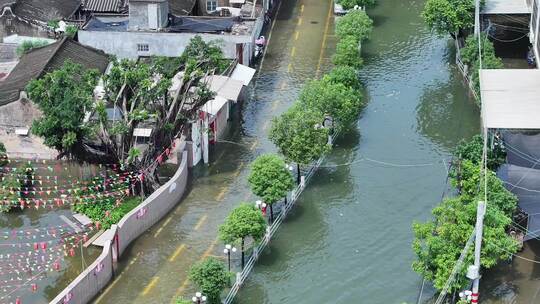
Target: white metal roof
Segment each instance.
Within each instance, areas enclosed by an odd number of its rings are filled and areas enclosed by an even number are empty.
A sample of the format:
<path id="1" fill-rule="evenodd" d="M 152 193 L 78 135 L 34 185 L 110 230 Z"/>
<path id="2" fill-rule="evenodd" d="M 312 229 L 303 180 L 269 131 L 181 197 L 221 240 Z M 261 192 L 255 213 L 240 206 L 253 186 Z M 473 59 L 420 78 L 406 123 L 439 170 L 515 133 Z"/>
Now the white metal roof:
<path id="1" fill-rule="evenodd" d="M 230 78 L 226 76 L 216 75 L 206 77 L 207 83 L 211 91 L 215 92 L 217 95 L 236 102 L 238 99 L 244 84 L 241 81 Z"/>
<path id="2" fill-rule="evenodd" d="M 248 86 L 252 79 L 256 71 L 256 70 L 247 66 L 238 63 L 231 75 L 231 78 L 237 80 L 242 81 L 245 86 Z"/>
<path id="3" fill-rule="evenodd" d="M 15 130 L 15 134 L 21 136 L 28 136 L 29 132 L 29 128 L 18 128 L 16 129 Z"/>
<path id="4" fill-rule="evenodd" d="M 498 69 L 494 70 L 480 70 L 481 97 L 482 101 L 482 118 L 484 127 L 489 128 L 520 129 L 540 129 L 540 70 L 536 69 Z"/>
<path id="5" fill-rule="evenodd" d="M 526 0 L 485 0 L 485 4 L 481 12 L 483 14 L 529 14 L 530 10 L 527 5 Z"/>
<path id="6" fill-rule="evenodd" d="M 203 111 L 212 115 L 217 115 L 218 112 L 227 104 L 228 100 L 223 97 L 217 95 L 214 99 L 209 101 L 201 108 Z"/>

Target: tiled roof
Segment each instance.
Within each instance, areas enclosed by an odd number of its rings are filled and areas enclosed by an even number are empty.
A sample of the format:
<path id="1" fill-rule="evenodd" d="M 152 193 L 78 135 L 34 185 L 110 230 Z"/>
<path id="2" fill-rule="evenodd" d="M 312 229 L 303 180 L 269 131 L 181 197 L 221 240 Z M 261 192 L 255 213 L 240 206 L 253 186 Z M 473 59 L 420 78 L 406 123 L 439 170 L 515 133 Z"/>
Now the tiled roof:
<path id="1" fill-rule="evenodd" d="M 86 0 L 84 4 L 84 9 L 89 11 L 96 12 L 120 12 L 124 9 L 125 5 L 124 4 L 124 0 Z"/>
<path id="2" fill-rule="evenodd" d="M 45 23 L 52 20 L 67 18 L 71 16 L 81 5 L 81 0 L 16 0 L 16 3 L 11 6 L 14 14 L 19 17 L 28 20 L 36 20 Z"/>
<path id="3" fill-rule="evenodd" d="M 61 67 L 64 63 L 68 59 L 83 66 L 88 69 L 98 69 L 102 74 L 106 69 L 109 62 L 108 55 L 101 51 L 88 47 L 82 45 L 70 39 L 65 38 L 57 42 L 43 47 L 39 47 L 22 56 L 19 62 L 6 79 L 0 83 L 0 106 L 18 100 L 20 93 L 32 79 L 36 79 L 45 74 Z"/>

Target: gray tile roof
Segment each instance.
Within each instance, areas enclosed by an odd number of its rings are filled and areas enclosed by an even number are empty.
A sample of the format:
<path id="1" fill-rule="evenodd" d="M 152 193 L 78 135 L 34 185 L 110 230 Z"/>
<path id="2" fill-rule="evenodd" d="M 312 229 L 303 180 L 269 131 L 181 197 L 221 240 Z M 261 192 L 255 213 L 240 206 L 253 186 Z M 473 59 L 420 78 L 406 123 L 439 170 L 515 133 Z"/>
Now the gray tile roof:
<path id="1" fill-rule="evenodd" d="M 196 3 L 196 0 L 169 0 L 169 3 L 170 13 L 174 15 L 188 15 L 192 12 L 194 7 Z"/>
<path id="2" fill-rule="evenodd" d="M 20 93 L 32 79 L 36 79 L 49 72 L 62 67 L 63 63 L 68 59 L 83 66 L 88 69 L 98 69 L 102 74 L 106 69 L 109 62 L 109 57 L 103 52 L 80 44 L 70 39 L 65 38 L 49 45 L 35 49 L 26 54 L 21 57 L 19 62 L 6 79 L 0 83 L 0 106 L 18 100 Z"/>
<path id="3" fill-rule="evenodd" d="M 11 6 L 14 14 L 19 17 L 28 20 L 37 20 L 45 23 L 52 20 L 67 18 L 71 16 L 81 5 L 81 0 L 16 0 L 16 3 Z"/>

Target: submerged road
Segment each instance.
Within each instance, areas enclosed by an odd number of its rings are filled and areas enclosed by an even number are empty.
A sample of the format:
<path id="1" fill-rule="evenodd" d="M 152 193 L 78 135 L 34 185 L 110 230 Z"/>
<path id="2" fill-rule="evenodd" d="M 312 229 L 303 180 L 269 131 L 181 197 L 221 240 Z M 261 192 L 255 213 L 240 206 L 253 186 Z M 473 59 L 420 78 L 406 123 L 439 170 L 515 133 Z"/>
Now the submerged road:
<path id="1" fill-rule="evenodd" d="M 210 166 L 200 165 L 192 171 L 191 184 L 186 196 L 170 214 L 135 241 L 121 258 L 116 277 L 102 293 L 95 299 L 94 303 L 172 303 L 180 296 L 190 299 L 196 290 L 187 277 L 190 266 L 208 256 L 223 258 L 223 245 L 217 238 L 217 229 L 231 210 L 242 201 L 254 202 L 255 198 L 251 194 L 246 181 L 250 163 L 259 154 L 276 150 L 267 138 L 271 118 L 283 112 L 291 105 L 304 82 L 316 76 L 318 67 L 328 67 L 330 49 L 334 47 L 333 28 L 330 0 L 305 0 L 301 1 L 283 1 L 273 27 L 270 43 L 260 71 L 250 88 L 251 93 L 242 111 L 242 120 L 237 119 L 224 142 L 216 144 Z M 239 256 L 233 258 L 238 271 Z"/>

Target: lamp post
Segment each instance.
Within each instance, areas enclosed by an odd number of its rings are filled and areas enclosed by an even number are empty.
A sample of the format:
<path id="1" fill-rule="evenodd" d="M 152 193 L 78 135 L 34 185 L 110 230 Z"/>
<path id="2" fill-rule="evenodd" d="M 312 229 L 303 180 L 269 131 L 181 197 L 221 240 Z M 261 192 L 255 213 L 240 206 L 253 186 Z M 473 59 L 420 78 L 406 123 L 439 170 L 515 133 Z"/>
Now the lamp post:
<path id="1" fill-rule="evenodd" d="M 201 294 L 203 293 L 199 292 L 196 292 L 195 296 L 192 297 L 193 304 L 194 303 L 198 304 L 202 304 L 206 303 L 207 297 Z"/>
<path id="2" fill-rule="evenodd" d="M 227 255 L 228 261 L 228 270 L 230 273 L 231 269 L 231 252 L 233 252 L 233 253 L 237 251 L 237 249 L 231 245 L 230 244 L 226 244 L 224 249 L 223 252 Z"/>

